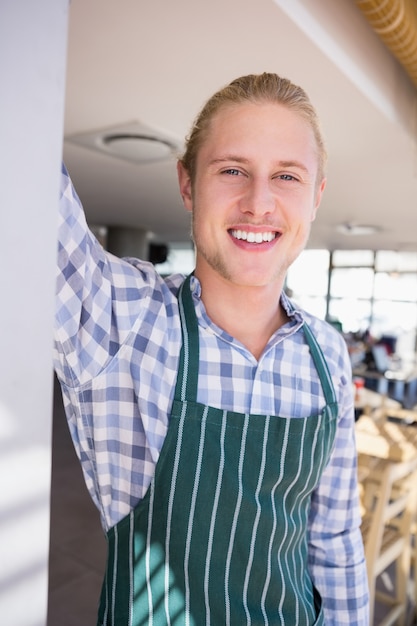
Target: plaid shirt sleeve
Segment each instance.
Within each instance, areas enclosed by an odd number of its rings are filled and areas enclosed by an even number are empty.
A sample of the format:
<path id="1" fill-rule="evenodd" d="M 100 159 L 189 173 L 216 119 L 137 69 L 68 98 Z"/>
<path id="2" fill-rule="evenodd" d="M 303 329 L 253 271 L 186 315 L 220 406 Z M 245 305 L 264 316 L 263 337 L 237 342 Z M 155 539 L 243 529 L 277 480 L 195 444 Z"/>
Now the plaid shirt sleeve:
<path id="1" fill-rule="evenodd" d="M 151 264 L 132 259 L 128 262 L 105 252 L 88 228 L 81 204 L 67 172 L 63 166 L 60 205 L 54 358 L 54 366 L 61 385 L 68 423 L 75 449 L 80 460 L 87 487 L 93 500 L 100 512 L 103 528 L 107 530 L 129 513 L 146 492 L 166 433 L 169 409 L 175 384 L 181 340 L 181 330 L 177 312 L 175 292 L 178 286 L 159 277 Z"/>
<path id="2" fill-rule="evenodd" d="M 141 285 L 138 280 L 138 269 L 108 254 L 103 250 L 87 227 L 81 204 L 66 170 L 63 165 L 61 189 L 60 236 L 58 254 L 56 331 L 61 350 L 56 362 L 58 375 L 64 380 L 69 381 L 74 385 L 81 385 L 99 373 L 106 365 L 125 341 L 138 317 L 143 314 L 144 305 L 151 306 L 150 289 L 145 275 Z"/>
<path id="3" fill-rule="evenodd" d="M 339 417 L 335 443 L 330 461 L 321 478 L 319 486 L 313 496 L 310 516 L 309 537 L 309 566 L 314 582 L 322 597 L 325 613 L 325 626 L 369 626 L 369 604 L 367 576 L 363 545 L 360 529 L 361 522 L 357 484 L 357 458 L 354 425 L 354 410 L 349 358 L 343 341 L 340 337 L 339 363 L 341 372 L 347 372 L 340 377 L 341 382 L 338 386 Z"/>

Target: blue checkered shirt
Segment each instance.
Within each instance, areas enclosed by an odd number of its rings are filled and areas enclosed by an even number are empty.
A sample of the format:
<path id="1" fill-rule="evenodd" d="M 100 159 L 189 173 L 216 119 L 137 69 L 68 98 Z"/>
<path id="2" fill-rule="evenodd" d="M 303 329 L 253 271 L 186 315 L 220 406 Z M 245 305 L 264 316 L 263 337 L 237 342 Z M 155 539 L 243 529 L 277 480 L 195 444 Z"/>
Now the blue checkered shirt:
<path id="1" fill-rule="evenodd" d="M 143 497 L 150 483 L 167 430 L 177 373 L 181 343 L 181 331 L 176 294 L 185 277 L 178 275 L 163 280 L 151 264 L 132 258 L 121 260 L 105 252 L 88 229 L 81 205 L 67 173 L 63 167 L 60 207 L 61 211 L 58 261 L 55 366 L 61 385 L 70 431 L 89 491 L 100 512 L 103 527 L 106 531 L 128 514 Z M 282 294 L 282 303 L 291 320 L 273 335 L 259 361 L 242 345 L 214 324 L 205 313 L 198 280 L 192 278 L 192 290 L 199 325 L 200 355 L 198 403 L 238 412 L 296 418 L 316 414 L 323 408 L 324 400 L 321 385 L 302 332 L 302 323 L 307 322 L 318 340 L 328 364 L 337 396 L 339 411 L 337 435 L 331 459 L 312 498 L 309 533 L 309 568 L 325 605 L 326 626 L 367 626 L 367 588 L 357 495 L 353 407 L 350 363 L 343 337 L 324 322 L 298 310 L 291 312 L 287 298 Z"/>

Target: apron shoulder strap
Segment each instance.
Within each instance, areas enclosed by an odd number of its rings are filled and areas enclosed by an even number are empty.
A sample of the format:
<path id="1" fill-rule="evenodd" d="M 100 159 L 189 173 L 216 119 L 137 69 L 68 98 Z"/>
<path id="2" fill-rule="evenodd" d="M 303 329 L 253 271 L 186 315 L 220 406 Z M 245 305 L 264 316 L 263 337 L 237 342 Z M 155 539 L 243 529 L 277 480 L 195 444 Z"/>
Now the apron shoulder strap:
<path id="1" fill-rule="evenodd" d="M 327 362 L 321 349 L 317 341 L 308 324 L 304 323 L 303 328 L 306 340 L 309 346 L 312 357 L 319 375 L 325 398 L 327 405 L 335 404 L 337 401 L 333 383 Z"/>
<path id="2" fill-rule="evenodd" d="M 323 391 L 325 397 L 326 405 L 337 404 L 337 399 L 329 368 L 321 348 L 319 345 L 317 340 L 306 321 L 303 321 L 303 329 L 305 338 L 307 342 L 320 379 Z M 288 301 L 290 311 L 295 311 L 293 303 L 289 300 Z"/>
<path id="3" fill-rule="evenodd" d="M 185 280 L 180 288 L 178 296 L 179 309 L 182 333 L 182 344 L 175 393 L 175 400 L 183 401 L 196 401 L 197 395 L 198 376 L 199 366 L 199 347 L 198 324 L 190 286 L 192 273 Z"/>
<path id="4" fill-rule="evenodd" d="M 178 296 L 182 333 L 182 344 L 175 393 L 175 400 L 196 402 L 197 394 L 199 363 L 199 335 L 197 318 L 191 292 L 190 284 L 192 274 L 190 274 L 181 285 Z M 304 334 L 321 381 L 326 404 L 333 404 L 337 403 L 334 387 L 328 366 L 322 351 L 316 339 L 309 326 L 304 321 L 303 328 Z"/>

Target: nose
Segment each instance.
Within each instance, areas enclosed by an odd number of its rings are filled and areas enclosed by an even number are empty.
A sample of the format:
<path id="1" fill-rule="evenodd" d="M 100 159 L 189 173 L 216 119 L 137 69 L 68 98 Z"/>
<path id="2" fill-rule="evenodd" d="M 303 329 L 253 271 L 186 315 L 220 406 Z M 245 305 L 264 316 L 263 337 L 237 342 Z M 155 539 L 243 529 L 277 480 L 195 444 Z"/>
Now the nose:
<path id="1" fill-rule="evenodd" d="M 261 216 L 269 214 L 273 212 L 275 208 L 275 200 L 271 185 L 269 180 L 264 178 L 253 178 L 248 185 L 245 193 L 241 200 L 240 207 L 243 213 L 255 216 Z"/>

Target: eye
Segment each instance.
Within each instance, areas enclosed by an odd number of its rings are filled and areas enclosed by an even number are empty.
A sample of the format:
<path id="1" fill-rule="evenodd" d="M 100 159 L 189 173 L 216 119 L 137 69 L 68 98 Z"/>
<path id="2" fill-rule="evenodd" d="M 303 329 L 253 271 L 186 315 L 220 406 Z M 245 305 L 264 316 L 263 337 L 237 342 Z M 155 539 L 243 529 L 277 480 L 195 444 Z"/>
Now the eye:
<path id="1" fill-rule="evenodd" d="M 238 169 L 234 168 L 229 168 L 225 170 L 224 169 L 222 173 L 234 176 L 237 176 L 241 174 L 241 173 Z"/>
<path id="2" fill-rule="evenodd" d="M 277 176 L 277 178 L 286 181 L 290 181 L 297 180 L 296 177 L 290 174 L 281 174 Z"/>

